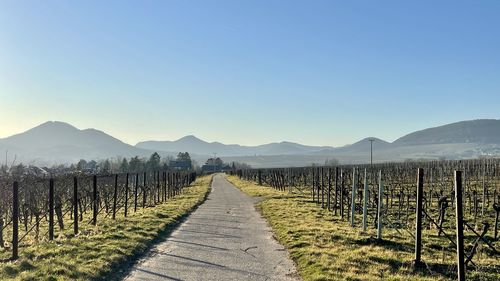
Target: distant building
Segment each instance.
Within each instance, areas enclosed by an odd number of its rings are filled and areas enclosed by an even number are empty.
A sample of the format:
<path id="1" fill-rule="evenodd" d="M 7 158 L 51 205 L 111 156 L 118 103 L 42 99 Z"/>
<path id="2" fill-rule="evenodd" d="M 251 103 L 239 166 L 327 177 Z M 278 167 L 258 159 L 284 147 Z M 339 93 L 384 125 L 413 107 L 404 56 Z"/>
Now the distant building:
<path id="1" fill-rule="evenodd" d="M 87 162 L 87 161 L 82 159 L 77 163 L 76 168 L 79 172 L 85 173 L 94 174 L 99 172 L 99 166 L 97 162 L 93 160 Z M 58 173 L 62 172 L 58 169 L 56 167 L 55 169 L 51 169 L 50 173 Z"/>
<path id="2" fill-rule="evenodd" d="M 192 165 L 191 160 L 171 160 L 169 163 L 169 168 L 173 170 L 188 170 L 192 169 Z"/>
<path id="3" fill-rule="evenodd" d="M 192 168 L 192 161 L 190 156 L 188 152 L 179 152 L 177 156 L 176 160 L 171 160 L 169 163 L 169 168 L 173 170 L 191 170 Z"/>
<path id="4" fill-rule="evenodd" d="M 202 167 L 202 172 L 205 173 L 221 172 L 230 171 L 231 167 L 223 162 L 220 158 L 209 158 L 206 162 Z"/>

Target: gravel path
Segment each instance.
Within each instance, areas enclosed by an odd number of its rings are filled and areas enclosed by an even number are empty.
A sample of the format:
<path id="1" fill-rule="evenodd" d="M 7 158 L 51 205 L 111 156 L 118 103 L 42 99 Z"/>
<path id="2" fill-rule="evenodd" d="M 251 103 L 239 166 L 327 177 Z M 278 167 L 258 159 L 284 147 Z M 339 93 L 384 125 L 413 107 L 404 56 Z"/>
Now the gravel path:
<path id="1" fill-rule="evenodd" d="M 255 199 L 246 195 L 225 180 L 223 176 L 216 175 L 212 185 L 212 191 L 208 198 L 166 241 L 159 244 L 151 250 L 147 257 L 134 266 L 125 280 L 298 280 L 294 265 L 283 246 L 279 245 L 273 238 L 269 227 L 266 222 L 254 208 Z"/>

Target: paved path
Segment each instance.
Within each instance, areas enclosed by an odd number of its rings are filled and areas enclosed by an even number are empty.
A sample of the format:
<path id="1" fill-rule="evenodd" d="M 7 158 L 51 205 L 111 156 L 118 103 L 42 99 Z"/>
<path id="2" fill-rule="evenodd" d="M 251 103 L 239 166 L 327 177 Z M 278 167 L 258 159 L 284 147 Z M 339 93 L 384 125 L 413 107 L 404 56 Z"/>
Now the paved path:
<path id="1" fill-rule="evenodd" d="M 212 185 L 212 191 L 207 200 L 165 241 L 153 248 L 149 255 L 133 267 L 132 271 L 125 280 L 298 280 L 293 263 L 288 257 L 286 250 L 274 240 L 266 222 L 254 208 L 255 199 L 244 194 L 224 179 L 222 175 L 216 175 Z"/>

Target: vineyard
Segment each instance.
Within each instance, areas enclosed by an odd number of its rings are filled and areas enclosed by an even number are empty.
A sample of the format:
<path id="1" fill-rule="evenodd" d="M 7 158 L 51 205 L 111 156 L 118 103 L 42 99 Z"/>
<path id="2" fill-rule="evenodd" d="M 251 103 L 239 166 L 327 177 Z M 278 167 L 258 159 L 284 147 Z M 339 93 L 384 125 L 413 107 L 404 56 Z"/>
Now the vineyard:
<path id="1" fill-rule="evenodd" d="M 17 259 L 23 248 L 43 242 L 52 241 L 64 243 L 65 239 L 81 235 L 92 235 L 95 226 L 106 220 L 114 220 L 120 217 L 126 217 L 142 209 L 154 207 L 178 195 L 196 179 L 196 173 L 188 172 L 155 171 L 151 172 L 95 175 L 79 174 L 67 174 L 48 177 L 21 176 L 16 178 L 10 177 L 0 178 L 0 236 L 0 256 L 3 262 Z"/>
<path id="2" fill-rule="evenodd" d="M 260 186 L 269 186 L 279 191 L 307 196 L 309 202 L 314 202 L 333 217 L 346 222 L 353 228 L 372 235 L 367 243 L 380 244 L 401 241 L 400 237 L 410 240 L 414 246 L 413 251 L 414 260 L 404 261 L 411 263 L 413 268 L 437 272 L 444 276 L 458 276 L 461 281 L 467 276 L 486 276 L 494 279 L 500 276 L 499 228 L 500 200 L 500 159 L 482 159 L 480 160 L 391 163 L 368 165 L 267 169 L 251 169 L 234 171 L 240 179 L 253 182 Z M 401 249 L 403 245 L 393 245 L 395 250 Z"/>

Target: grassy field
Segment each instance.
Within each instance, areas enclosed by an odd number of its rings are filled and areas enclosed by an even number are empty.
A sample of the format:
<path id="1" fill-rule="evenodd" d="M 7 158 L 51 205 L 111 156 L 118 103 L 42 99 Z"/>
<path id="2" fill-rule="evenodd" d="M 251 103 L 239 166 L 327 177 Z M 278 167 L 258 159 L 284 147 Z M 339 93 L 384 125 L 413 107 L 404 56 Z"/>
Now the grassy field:
<path id="1" fill-rule="evenodd" d="M 142 209 L 126 218 L 119 218 L 115 221 L 109 219 L 101 221 L 97 226 L 89 228 L 76 237 L 61 237 L 52 243 L 46 242 L 20 249 L 20 259 L 14 262 L 0 262 L 0 280 L 113 280 L 123 275 L 123 270 L 146 251 L 153 243 L 168 235 L 179 222 L 197 206 L 204 201 L 209 190 L 210 177 L 201 177 L 190 187 L 186 188 L 183 193 L 165 203 L 152 208 Z"/>
<path id="2" fill-rule="evenodd" d="M 229 181 L 251 196 L 263 197 L 258 207 L 271 226 L 278 241 L 287 248 L 292 258 L 297 265 L 298 271 L 304 280 L 456 280 L 455 256 L 451 250 L 444 251 L 439 245 L 447 245 L 443 238 L 437 237 L 435 231 L 423 231 L 423 249 L 422 258 L 427 267 L 415 271 L 412 266 L 412 261 L 414 257 L 414 242 L 410 235 L 402 235 L 394 230 L 388 229 L 384 230 L 384 242 L 379 242 L 375 239 L 376 235 L 375 229 L 370 229 L 364 234 L 360 226 L 355 228 L 350 227 L 347 222 L 341 220 L 311 201 L 310 194 L 295 194 L 277 191 L 268 187 L 260 187 L 253 183 L 241 180 L 233 176 L 228 176 Z M 500 259 L 482 254 L 481 261 L 474 260 L 479 266 L 478 270 L 467 272 L 467 280 L 500 280 Z M 358 221 L 362 220 L 360 215 Z"/>

